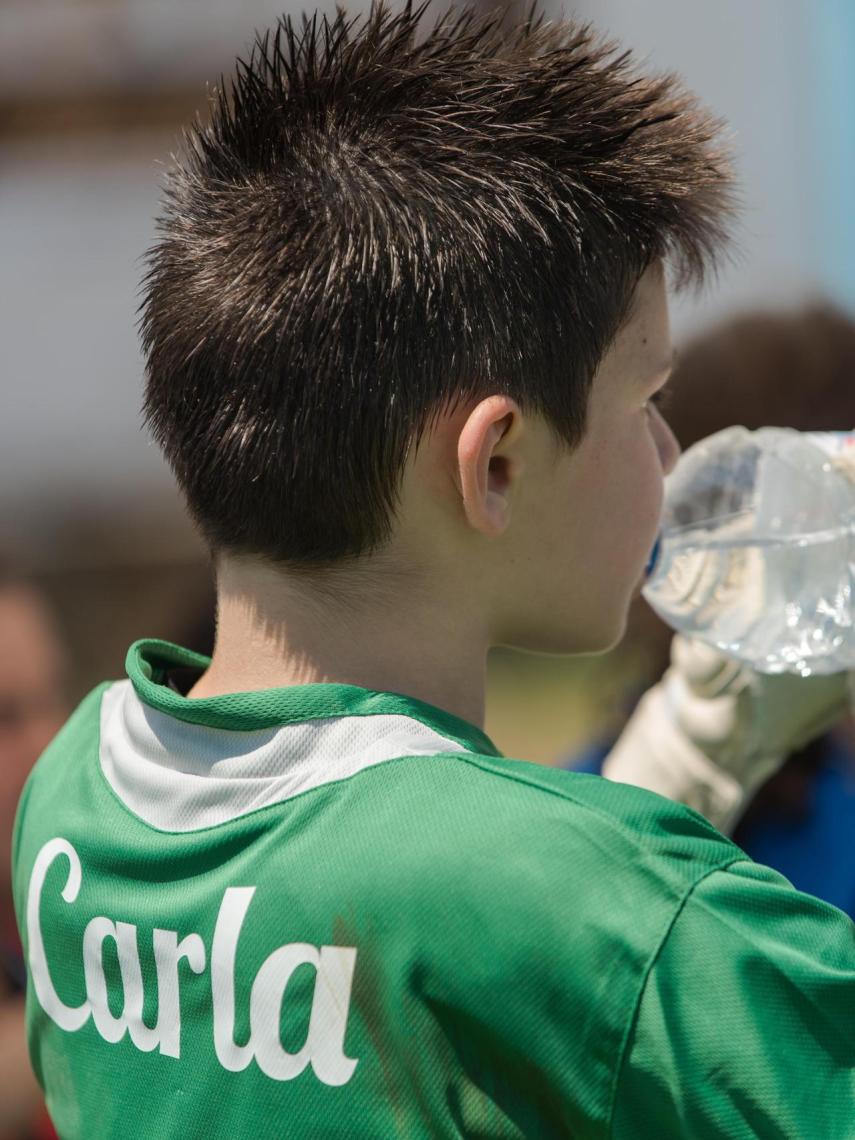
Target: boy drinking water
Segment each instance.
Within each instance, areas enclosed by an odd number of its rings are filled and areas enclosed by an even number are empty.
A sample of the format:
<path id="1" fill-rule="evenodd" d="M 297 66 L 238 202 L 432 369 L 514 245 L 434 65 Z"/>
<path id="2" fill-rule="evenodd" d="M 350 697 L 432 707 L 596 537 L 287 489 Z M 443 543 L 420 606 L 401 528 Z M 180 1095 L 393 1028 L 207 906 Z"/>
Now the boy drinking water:
<path id="1" fill-rule="evenodd" d="M 42 757 L 21 801 L 15 843 L 15 898 L 30 970 L 29 1027 L 32 1056 L 61 1137 L 665 1137 L 846 1136 L 855 1121 L 855 948 L 850 921 L 754 863 L 697 814 L 649 792 L 503 758 L 482 731 L 486 653 L 495 644 L 562 653 L 601 652 L 618 641 L 657 532 L 664 480 L 678 449 L 655 404 L 671 366 L 665 263 L 680 281 L 699 281 L 725 240 L 730 180 L 712 122 L 671 78 L 647 78 L 585 28 L 531 18 L 510 32 L 453 10 L 417 43 L 422 8 L 280 25 L 215 97 L 210 126 L 194 128 L 168 187 L 160 241 L 151 254 L 142 325 L 148 368 L 145 413 L 216 561 L 219 625 L 212 660 L 151 639 L 130 646 L 126 679 L 93 690 Z"/>

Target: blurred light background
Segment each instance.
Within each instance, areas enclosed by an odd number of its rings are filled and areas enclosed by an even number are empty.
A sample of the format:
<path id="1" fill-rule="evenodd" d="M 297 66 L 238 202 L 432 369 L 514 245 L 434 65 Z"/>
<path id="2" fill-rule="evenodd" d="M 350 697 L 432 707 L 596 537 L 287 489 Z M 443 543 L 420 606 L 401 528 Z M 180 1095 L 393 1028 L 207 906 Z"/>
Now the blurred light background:
<path id="1" fill-rule="evenodd" d="M 205 107 L 206 89 L 283 10 L 281 3 L 255 0 L 0 0 L 0 525 L 0 542 L 25 564 L 56 605 L 73 654 L 72 700 L 103 679 L 122 676 L 126 646 L 138 636 L 162 636 L 204 649 L 209 639 L 212 589 L 203 549 L 188 523 L 168 470 L 140 427 L 142 368 L 135 327 L 142 254 L 153 240 L 159 178 L 183 123 Z M 729 313 L 749 308 L 783 309 L 822 296 L 849 310 L 855 307 L 855 228 L 850 205 L 855 169 L 855 5 L 849 0 L 580 0 L 546 10 L 593 21 L 661 69 L 674 70 L 731 126 L 744 202 L 740 258 L 705 296 L 677 300 L 673 314 L 677 342 Z M 504 751 L 548 762 L 602 727 L 617 710 L 632 661 L 626 652 L 571 662 L 497 654 L 491 674 L 488 728 Z"/>

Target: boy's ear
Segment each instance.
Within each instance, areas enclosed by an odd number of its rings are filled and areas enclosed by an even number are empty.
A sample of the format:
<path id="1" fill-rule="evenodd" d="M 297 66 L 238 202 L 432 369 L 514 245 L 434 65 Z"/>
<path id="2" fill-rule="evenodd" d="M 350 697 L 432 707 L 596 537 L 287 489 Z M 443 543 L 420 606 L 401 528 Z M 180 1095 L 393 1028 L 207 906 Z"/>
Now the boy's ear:
<path id="1" fill-rule="evenodd" d="M 495 395 L 482 400 L 472 409 L 463 426 L 458 439 L 457 454 L 459 485 L 466 519 L 472 527 L 487 537 L 494 538 L 504 533 L 510 521 L 512 490 L 522 470 L 522 463 L 517 445 L 522 429 L 522 413 L 517 403 L 508 396 Z"/>

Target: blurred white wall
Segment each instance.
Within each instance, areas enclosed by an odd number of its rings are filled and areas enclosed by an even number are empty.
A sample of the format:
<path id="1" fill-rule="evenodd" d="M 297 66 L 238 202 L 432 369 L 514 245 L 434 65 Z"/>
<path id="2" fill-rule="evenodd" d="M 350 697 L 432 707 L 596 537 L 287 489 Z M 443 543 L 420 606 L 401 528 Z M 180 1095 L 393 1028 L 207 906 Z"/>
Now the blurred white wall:
<path id="1" fill-rule="evenodd" d="M 205 107 L 206 86 L 232 67 L 235 56 L 248 54 L 256 31 L 270 27 L 284 11 L 300 12 L 299 5 L 279 0 L 0 0 L 0 102 L 24 120 L 25 128 L 0 135 L 0 541 L 30 528 L 51 531 L 68 506 L 85 514 L 153 500 L 179 509 L 170 473 L 139 425 L 143 372 L 135 325 L 143 253 L 153 242 L 160 178 L 178 129 L 140 130 L 86 125 L 91 109 L 138 100 L 145 120 L 145 98 L 174 94 L 179 103 L 193 92 L 191 106 Z M 68 106 L 76 126 L 64 129 L 62 107 Z M 36 121 L 36 129 L 27 129 L 28 116 Z M 331 13 L 333 2 L 318 5 Z"/>
<path id="2" fill-rule="evenodd" d="M 152 240 L 152 217 L 157 205 L 156 170 L 144 154 L 123 154 L 80 142 L 73 153 L 52 157 L 50 153 L 6 154 L 0 181 L 0 230 L 4 255 L 0 261 L 0 338 L 2 366 L 2 417 L 0 421 L 0 499 L 6 503 L 29 497 L 48 501 L 77 492 L 81 498 L 110 499 L 135 491 L 137 482 L 168 484 L 166 469 L 142 435 L 139 421 L 142 369 L 135 328 L 136 295 L 141 255 Z M 160 138 L 151 140 L 153 149 L 163 147 Z"/>
<path id="3" fill-rule="evenodd" d="M 155 160 L 166 158 L 173 135 L 136 133 L 133 138 L 37 138 L 0 146 L 0 518 L 53 509 L 70 497 L 96 505 L 147 492 L 171 496 L 171 476 L 140 429 L 142 366 L 134 328 L 141 254 L 152 243 L 159 171 Z M 715 4 L 669 0 L 578 0 L 571 8 L 616 35 L 660 68 L 679 70 L 704 100 L 733 125 L 745 205 L 741 263 L 725 274 L 716 293 L 674 307 L 677 335 L 730 310 L 749 305 L 790 303 L 817 291 L 839 292 L 819 233 L 828 197 L 815 121 L 817 78 L 824 62 L 813 27 L 818 8 L 840 0 L 716 0 Z M 173 82 L 186 66 L 204 101 L 203 74 L 213 78 L 284 5 L 233 0 L 65 5 L 53 3 L 0 5 L 0 58 L 19 59 L 0 84 L 26 86 L 33 72 L 22 64 L 29 49 L 53 75 L 54 85 L 85 83 L 91 43 L 85 36 L 83 55 L 73 64 L 66 13 L 58 26 L 45 19 L 53 9 L 80 9 L 116 52 L 124 42 L 136 76 L 163 73 Z M 110 87 L 122 73 L 105 65 L 94 79 Z M 834 243 L 842 265 L 852 225 Z M 851 129 L 855 111 L 849 103 L 842 110 Z M 825 24 L 825 51 L 834 43 Z"/>
<path id="4" fill-rule="evenodd" d="M 73 94 L 82 90 L 147 90 L 177 82 L 215 80 L 220 69 L 229 67 L 231 58 L 251 44 L 254 32 L 272 26 L 283 12 L 301 12 L 303 5 L 280 0 L 36 0 L 0 0 L 0 93 Z M 332 13 L 335 4 L 328 0 L 304 6 Z"/>
<path id="5" fill-rule="evenodd" d="M 669 0 L 578 0 L 571 9 L 632 47 L 658 70 L 679 72 L 704 103 L 729 123 L 744 211 L 738 236 L 740 258 L 703 297 L 679 299 L 673 309 L 678 334 L 745 306 L 792 304 L 809 294 L 835 291 L 818 248 L 818 209 L 824 176 L 814 126 L 821 61 L 817 54 L 820 12 L 831 0 L 715 0 L 715 4 Z"/>

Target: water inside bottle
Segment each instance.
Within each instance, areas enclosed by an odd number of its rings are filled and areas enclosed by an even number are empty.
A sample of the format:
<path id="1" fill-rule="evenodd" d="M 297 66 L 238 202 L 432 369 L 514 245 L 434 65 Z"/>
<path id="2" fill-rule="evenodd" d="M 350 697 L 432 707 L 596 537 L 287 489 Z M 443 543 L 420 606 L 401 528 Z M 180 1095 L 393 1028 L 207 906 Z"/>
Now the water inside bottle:
<path id="1" fill-rule="evenodd" d="M 721 651 L 751 663 L 762 672 L 826 673 L 855 668 L 855 640 L 852 632 L 855 576 L 855 532 L 850 524 L 811 533 L 764 536 L 755 534 L 755 512 L 746 510 L 727 519 L 718 519 L 713 527 L 693 526 L 664 533 L 655 572 L 643 591 L 650 605 L 674 628 L 712 644 Z"/>

